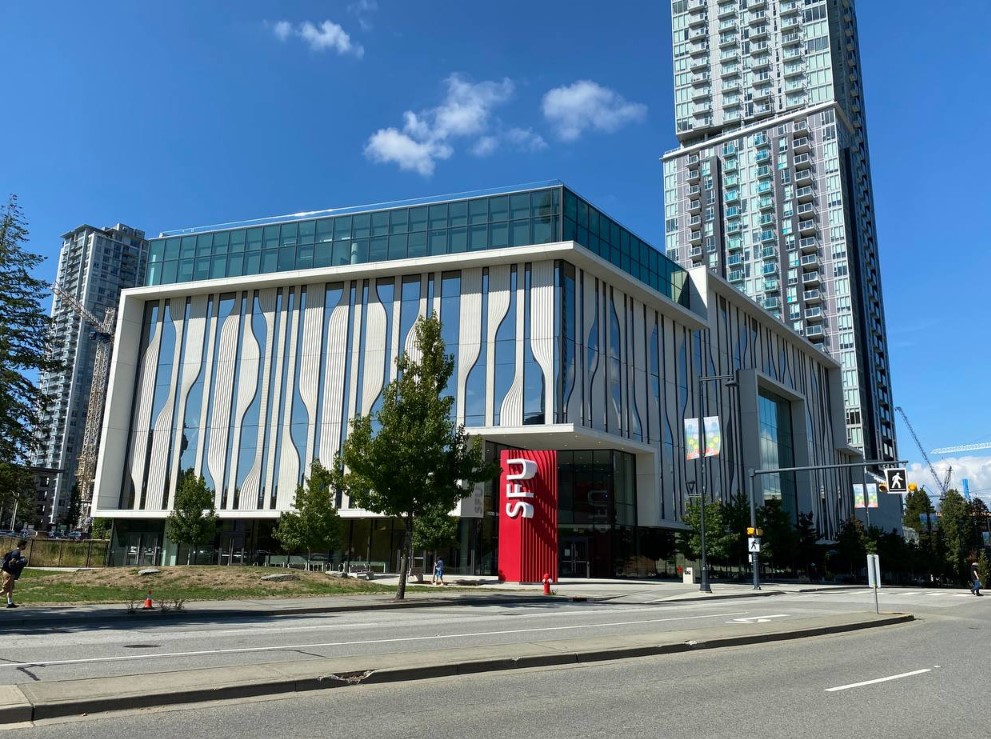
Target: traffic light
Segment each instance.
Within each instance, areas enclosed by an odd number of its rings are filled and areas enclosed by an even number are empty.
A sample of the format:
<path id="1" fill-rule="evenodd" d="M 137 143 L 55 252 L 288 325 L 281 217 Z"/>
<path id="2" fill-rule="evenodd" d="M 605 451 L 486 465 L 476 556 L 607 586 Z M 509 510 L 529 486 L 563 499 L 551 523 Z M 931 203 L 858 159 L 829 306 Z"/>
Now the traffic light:
<path id="1" fill-rule="evenodd" d="M 908 483 L 908 488 L 910 492 L 915 492 L 919 489 L 918 488 L 917 484 L 913 483 Z"/>
<path id="2" fill-rule="evenodd" d="M 878 490 L 881 492 L 887 492 L 888 488 L 887 484 L 882 482 L 883 483 L 878 483 Z"/>
<path id="3" fill-rule="evenodd" d="M 761 537 L 763 532 L 761 528 L 747 527 L 746 531 L 748 536 L 754 536 Z"/>

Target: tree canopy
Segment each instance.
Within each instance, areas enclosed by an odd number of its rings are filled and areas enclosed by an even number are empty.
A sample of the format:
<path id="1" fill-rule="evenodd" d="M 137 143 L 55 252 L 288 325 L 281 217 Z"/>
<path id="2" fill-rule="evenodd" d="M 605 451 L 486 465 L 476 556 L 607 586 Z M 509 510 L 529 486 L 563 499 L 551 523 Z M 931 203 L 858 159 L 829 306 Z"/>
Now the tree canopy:
<path id="1" fill-rule="evenodd" d="M 404 352 L 396 361 L 397 377 L 384 388 L 380 408 L 374 414 L 352 418 L 348 435 L 338 461 L 344 468 L 343 487 L 354 503 L 362 508 L 401 519 L 405 529 L 399 588 L 395 598 L 404 599 L 414 521 L 437 510 L 451 511 L 475 483 L 491 479 L 498 474 L 498 465 L 485 463 L 481 438 L 470 438 L 454 419 L 454 399 L 444 393 L 454 368 L 453 358 L 446 354 L 438 317 L 417 319 L 414 330 L 414 352 Z"/>
<path id="2" fill-rule="evenodd" d="M 187 556 L 187 565 L 191 561 L 193 548 L 211 541 L 216 535 L 218 520 L 215 509 L 214 494 L 208 488 L 202 475 L 196 476 L 191 468 L 182 472 L 178 482 L 174 509 L 166 519 L 166 535 L 176 543 L 188 545 L 191 549 Z"/>
<path id="3" fill-rule="evenodd" d="M 316 552 L 328 552 L 336 548 L 340 536 L 341 522 L 334 504 L 334 493 L 340 485 L 340 471 L 328 470 L 317 459 L 311 463 L 310 475 L 303 485 L 297 487 L 293 506 L 296 510 L 282 513 L 272 535 L 291 553 L 297 551 Z"/>
<path id="4" fill-rule="evenodd" d="M 11 507 L 14 502 L 22 504 L 27 515 L 34 509 L 30 503 L 34 494 L 33 481 L 27 469 L 36 448 L 39 410 L 44 409 L 44 398 L 33 379 L 40 372 L 58 367 L 47 351 L 49 319 L 41 304 L 48 293 L 46 283 L 32 276 L 32 271 L 45 259 L 24 249 L 28 239 L 27 225 L 15 196 L 11 195 L 5 205 L 0 208 L 0 352 L 0 459 L 4 465 L 0 472 L 0 506 Z"/>

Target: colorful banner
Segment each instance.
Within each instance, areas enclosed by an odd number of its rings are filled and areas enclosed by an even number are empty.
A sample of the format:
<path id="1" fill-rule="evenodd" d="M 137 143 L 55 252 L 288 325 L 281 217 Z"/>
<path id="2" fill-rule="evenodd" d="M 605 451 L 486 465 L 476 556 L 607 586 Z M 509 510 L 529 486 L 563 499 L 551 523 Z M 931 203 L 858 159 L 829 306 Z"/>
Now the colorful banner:
<path id="1" fill-rule="evenodd" d="M 701 455 L 700 444 L 700 439 L 699 418 L 684 418 L 684 424 L 686 451 L 686 460 L 690 460 L 699 459 Z"/>
<path id="2" fill-rule="evenodd" d="M 878 492 L 878 488 L 876 484 L 871 483 L 871 484 L 866 485 L 867 493 L 867 508 L 879 508 Z"/>
<path id="3" fill-rule="evenodd" d="M 864 487 L 862 484 L 853 484 L 854 508 L 865 508 Z"/>
<path id="4" fill-rule="evenodd" d="M 708 457 L 719 455 L 721 448 L 721 436 L 719 420 L 718 416 L 712 416 L 703 418 L 704 430 L 704 437 L 705 445 L 704 456 Z"/>

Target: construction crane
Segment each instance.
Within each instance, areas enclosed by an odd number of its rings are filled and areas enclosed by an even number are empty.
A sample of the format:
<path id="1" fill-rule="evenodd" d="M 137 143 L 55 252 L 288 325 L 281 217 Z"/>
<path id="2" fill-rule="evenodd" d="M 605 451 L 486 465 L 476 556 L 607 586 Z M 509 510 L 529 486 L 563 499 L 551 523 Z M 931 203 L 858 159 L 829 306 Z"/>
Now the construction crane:
<path id="1" fill-rule="evenodd" d="M 960 452 L 973 451 L 991 448 L 991 442 L 983 442 L 979 443 L 969 444 L 934 449 L 930 452 L 933 454 L 943 454 Z"/>
<path id="2" fill-rule="evenodd" d="M 952 470 L 948 471 L 946 481 L 941 480 L 934 467 L 920 440 L 902 407 L 896 407 L 895 410 L 901 414 L 915 442 L 927 465 L 935 483 L 940 486 L 940 498 L 945 497 L 947 490 L 947 486 L 949 482 L 949 475 Z"/>
<path id="3" fill-rule="evenodd" d="M 116 323 L 117 312 L 115 307 L 107 308 L 102 322 L 85 305 L 57 284 L 53 284 L 50 289 L 60 299 L 69 305 L 79 316 L 93 327 L 91 338 L 96 342 L 96 348 L 82 444 L 78 457 L 75 475 L 80 498 L 79 520 L 72 522 L 77 529 L 84 529 L 92 507 L 92 497 L 101 426 L 106 397 L 112 346 Z"/>

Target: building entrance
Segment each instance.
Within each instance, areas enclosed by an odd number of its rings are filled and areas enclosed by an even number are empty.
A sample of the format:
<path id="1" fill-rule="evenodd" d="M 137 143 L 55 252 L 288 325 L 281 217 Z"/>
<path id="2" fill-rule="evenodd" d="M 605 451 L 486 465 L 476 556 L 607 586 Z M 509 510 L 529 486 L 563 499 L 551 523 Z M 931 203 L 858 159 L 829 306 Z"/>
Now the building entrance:
<path id="1" fill-rule="evenodd" d="M 587 578 L 591 576 L 589 555 L 589 540 L 585 537 L 565 537 L 559 541 L 559 573 L 561 577 L 578 577 Z"/>

